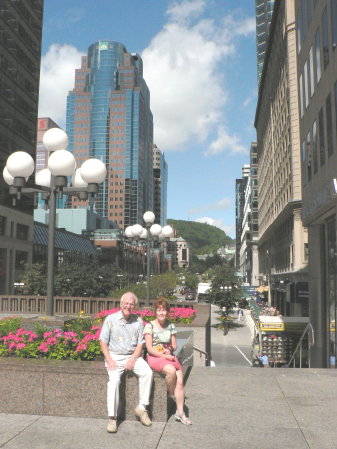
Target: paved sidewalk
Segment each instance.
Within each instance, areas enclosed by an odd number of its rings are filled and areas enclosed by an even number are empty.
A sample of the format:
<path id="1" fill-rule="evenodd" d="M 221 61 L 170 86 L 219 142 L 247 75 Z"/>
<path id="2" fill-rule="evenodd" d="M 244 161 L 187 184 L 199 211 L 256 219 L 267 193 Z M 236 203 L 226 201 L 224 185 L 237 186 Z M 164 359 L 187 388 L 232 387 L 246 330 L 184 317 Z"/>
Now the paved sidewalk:
<path id="1" fill-rule="evenodd" d="M 284 369 L 200 367 L 192 369 L 186 388 L 187 401 L 193 425 L 188 427 L 174 421 L 173 417 L 166 423 L 154 423 L 152 427 L 146 428 L 137 422 L 126 421 L 121 423 L 117 434 L 107 434 L 106 429 L 106 420 L 92 419 L 0 414 L 0 448 L 9 449 L 90 449 L 130 448 L 163 449 L 171 448 L 180 449 L 204 449 L 209 447 L 215 449 L 330 449 L 337 447 L 337 428 L 336 424 L 337 408 L 337 370 L 324 369 Z M 85 397 L 82 404 L 85 408 Z"/>

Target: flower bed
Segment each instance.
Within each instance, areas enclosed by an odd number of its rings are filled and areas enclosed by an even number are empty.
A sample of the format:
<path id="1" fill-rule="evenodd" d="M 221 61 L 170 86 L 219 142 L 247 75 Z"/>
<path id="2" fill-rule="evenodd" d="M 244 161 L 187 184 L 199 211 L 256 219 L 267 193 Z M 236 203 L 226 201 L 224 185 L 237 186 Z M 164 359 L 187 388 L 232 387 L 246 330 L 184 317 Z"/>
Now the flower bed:
<path id="1" fill-rule="evenodd" d="M 65 323 L 65 331 L 60 329 L 48 330 L 43 329 L 41 325 L 37 327 L 35 331 L 26 330 L 20 327 L 20 321 L 17 317 L 9 318 L 5 318 L 0 321 L 0 357 L 8 357 L 12 356 L 24 358 L 50 359 L 63 360 L 67 359 L 74 360 L 85 360 L 87 361 L 96 360 L 102 357 L 99 341 L 99 337 L 101 328 L 101 323 L 106 316 L 119 310 L 117 309 L 106 310 L 99 313 L 93 318 L 81 316 Z M 171 321 L 175 323 L 182 323 L 186 324 L 192 322 L 196 315 L 195 310 L 188 308 L 172 308 L 170 314 Z M 145 323 L 154 319 L 153 311 L 149 309 L 145 309 L 133 312 L 142 317 Z"/>

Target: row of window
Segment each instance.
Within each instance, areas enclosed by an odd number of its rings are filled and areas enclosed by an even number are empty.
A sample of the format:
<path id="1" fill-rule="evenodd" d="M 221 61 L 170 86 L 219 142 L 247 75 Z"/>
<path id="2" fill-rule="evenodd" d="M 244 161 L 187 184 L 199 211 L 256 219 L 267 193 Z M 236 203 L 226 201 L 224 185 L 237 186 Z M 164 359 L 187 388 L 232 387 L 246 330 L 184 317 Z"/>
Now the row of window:
<path id="1" fill-rule="evenodd" d="M 14 237 L 14 233 L 16 238 L 16 239 L 23 240 L 28 240 L 29 232 L 29 226 L 18 223 L 16 225 L 16 235 L 15 232 L 15 224 L 12 220 L 10 223 L 9 237 Z M 0 216 L 0 236 L 4 236 L 8 235 L 7 228 L 7 217 L 3 216 Z"/>
<path id="2" fill-rule="evenodd" d="M 318 116 L 318 120 L 315 120 L 302 143 L 302 156 L 303 178 L 303 182 L 306 183 L 311 180 L 313 174 L 316 174 L 318 170 L 318 163 L 322 166 L 326 161 L 326 152 L 329 158 L 333 152 L 333 130 L 332 107 L 332 98 L 330 93 L 325 100 L 325 107 L 320 109 Z M 337 127 L 337 81 L 334 86 L 334 102 L 336 122 L 335 126 Z M 325 129 L 326 131 L 326 143 L 325 140 Z"/>

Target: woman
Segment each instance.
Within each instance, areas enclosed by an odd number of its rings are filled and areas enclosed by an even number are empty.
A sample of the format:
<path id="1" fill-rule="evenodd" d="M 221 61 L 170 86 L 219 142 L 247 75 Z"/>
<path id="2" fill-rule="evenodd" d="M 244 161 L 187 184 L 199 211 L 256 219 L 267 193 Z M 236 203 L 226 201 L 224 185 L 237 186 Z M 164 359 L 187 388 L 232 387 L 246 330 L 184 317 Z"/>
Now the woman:
<path id="1" fill-rule="evenodd" d="M 169 304 L 163 299 L 159 299 L 155 301 L 154 308 L 156 318 L 151 322 L 146 324 L 144 330 L 144 334 L 147 352 L 147 361 L 149 365 L 153 370 L 164 374 L 169 394 L 175 399 L 176 407 L 175 419 L 185 425 L 192 425 L 191 420 L 184 414 L 184 389 L 182 367 L 177 358 L 173 355 L 173 351 L 177 348 L 176 333 L 175 326 L 168 319 L 170 308 Z"/>

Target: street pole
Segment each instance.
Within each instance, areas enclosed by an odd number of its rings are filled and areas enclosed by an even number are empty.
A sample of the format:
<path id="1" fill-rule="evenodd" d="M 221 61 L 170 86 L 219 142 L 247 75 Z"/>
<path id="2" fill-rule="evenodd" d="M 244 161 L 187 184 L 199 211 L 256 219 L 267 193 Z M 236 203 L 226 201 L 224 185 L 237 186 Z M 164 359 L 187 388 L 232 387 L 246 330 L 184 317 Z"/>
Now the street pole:
<path id="1" fill-rule="evenodd" d="M 47 316 L 54 316 L 54 280 L 55 258 L 55 237 L 56 215 L 56 191 L 54 179 L 53 175 L 51 178 L 51 186 L 49 200 L 49 212 L 48 235 L 47 264 L 47 297 L 46 312 Z"/>
<path id="2" fill-rule="evenodd" d="M 150 228 L 150 226 L 147 226 L 147 270 L 147 301 L 149 304 L 150 296 L 150 286 L 151 266 L 151 257 L 150 253 L 151 249 Z"/>

